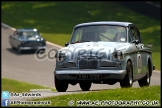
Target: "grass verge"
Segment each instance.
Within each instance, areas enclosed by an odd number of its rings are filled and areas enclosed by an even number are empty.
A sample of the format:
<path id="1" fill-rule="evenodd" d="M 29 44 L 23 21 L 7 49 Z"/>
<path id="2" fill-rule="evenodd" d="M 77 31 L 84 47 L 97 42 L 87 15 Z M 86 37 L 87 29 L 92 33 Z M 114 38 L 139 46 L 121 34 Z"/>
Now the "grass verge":
<path id="1" fill-rule="evenodd" d="M 85 103 L 83 104 L 80 103 L 81 99 L 83 102 L 86 101 L 90 101 L 90 102 L 94 101 L 94 103 L 91 103 L 91 105 L 87 102 L 87 106 L 89 104 L 89 106 L 94 105 L 96 104 L 97 107 L 97 101 L 98 99 L 98 102 L 110 101 L 112 102 L 114 100 L 118 100 L 120 105 L 121 106 L 120 102 L 125 101 L 123 100 L 131 102 L 132 101 L 136 102 L 138 101 L 139 103 L 145 106 L 160 106 L 161 104 L 161 99 L 160 101 L 161 93 L 160 86 L 148 86 L 150 87 L 134 88 L 122 88 L 106 90 L 93 92 L 84 93 L 78 94 L 66 95 L 51 97 L 39 99 L 35 99 L 32 101 L 41 101 L 48 102 L 51 104 L 49 105 L 44 105 L 47 106 L 71 106 L 67 103 L 73 103 L 73 102 L 75 103 L 70 105 L 74 106 L 78 106 L 78 105 L 82 106 L 86 106 Z M 26 105 L 21 105 L 22 106 L 28 106 Z M 18 106 L 21 106 L 19 105 L 15 105 Z M 12 106 L 16 106 L 14 105 L 12 105 Z M 100 105 L 98 105 L 98 106 L 102 106 Z M 36 105 L 31 105 L 34 106 Z M 105 104 L 101 104 L 103 105 Z M 143 104 L 142 103 L 143 101 Z M 116 104 L 117 106 L 117 103 Z"/>
<path id="2" fill-rule="evenodd" d="M 2 91 L 17 92 L 30 92 L 30 89 L 52 89 L 50 90 L 55 91 L 55 89 L 48 87 L 41 86 L 33 84 L 31 84 L 24 82 L 20 82 L 18 81 L 5 78 L 1 78 L 2 84 L 1 88 L 2 86 Z"/>

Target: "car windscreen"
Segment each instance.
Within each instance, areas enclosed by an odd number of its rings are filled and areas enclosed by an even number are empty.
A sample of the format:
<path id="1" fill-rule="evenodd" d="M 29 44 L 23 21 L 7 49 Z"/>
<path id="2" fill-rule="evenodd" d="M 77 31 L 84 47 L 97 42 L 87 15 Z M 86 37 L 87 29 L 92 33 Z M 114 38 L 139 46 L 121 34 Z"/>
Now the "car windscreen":
<path id="1" fill-rule="evenodd" d="M 39 33 L 36 31 L 22 31 L 24 32 L 20 32 L 19 35 L 19 36 L 27 38 L 35 37 L 39 37 Z"/>
<path id="2" fill-rule="evenodd" d="M 126 42 L 127 38 L 126 40 L 126 28 L 121 26 L 103 25 L 98 25 L 96 26 L 87 26 L 79 27 L 75 29 L 74 28 L 73 34 L 71 40 L 70 44 L 71 43 L 84 42 L 92 42 L 90 41 L 96 42 L 100 41 L 111 42 Z"/>

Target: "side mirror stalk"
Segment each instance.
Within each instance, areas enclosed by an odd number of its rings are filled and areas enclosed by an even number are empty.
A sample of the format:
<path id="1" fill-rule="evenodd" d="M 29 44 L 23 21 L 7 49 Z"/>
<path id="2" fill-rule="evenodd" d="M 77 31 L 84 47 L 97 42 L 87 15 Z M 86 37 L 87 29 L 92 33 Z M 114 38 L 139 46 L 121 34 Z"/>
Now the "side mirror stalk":
<path id="1" fill-rule="evenodd" d="M 137 44 L 135 45 L 139 44 L 139 40 L 134 40 L 131 42 Z"/>

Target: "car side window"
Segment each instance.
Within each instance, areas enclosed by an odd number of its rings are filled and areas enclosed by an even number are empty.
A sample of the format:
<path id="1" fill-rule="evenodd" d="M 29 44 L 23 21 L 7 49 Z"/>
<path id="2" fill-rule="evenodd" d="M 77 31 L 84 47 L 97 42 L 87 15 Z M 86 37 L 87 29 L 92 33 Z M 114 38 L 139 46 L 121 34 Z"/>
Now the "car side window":
<path id="1" fill-rule="evenodd" d="M 129 32 L 129 42 L 133 42 L 131 41 L 135 40 L 134 33 L 135 32 L 133 27 L 130 27 Z"/>
<path id="2" fill-rule="evenodd" d="M 135 30 L 135 36 L 136 40 L 139 40 L 139 43 L 142 43 L 141 40 L 139 31 L 136 27 Z"/>
<path id="3" fill-rule="evenodd" d="M 20 34 L 20 32 L 16 32 L 18 33 L 15 35 L 19 36 Z"/>
<path id="4" fill-rule="evenodd" d="M 139 40 L 140 44 L 141 42 L 140 35 L 138 29 L 134 27 L 130 27 L 129 32 L 129 42 L 132 42 L 134 40 Z"/>
<path id="5" fill-rule="evenodd" d="M 139 40 L 139 41 L 141 44 L 140 40 L 139 33 L 137 29 L 138 28 L 134 28 L 134 34 L 135 40 Z"/>

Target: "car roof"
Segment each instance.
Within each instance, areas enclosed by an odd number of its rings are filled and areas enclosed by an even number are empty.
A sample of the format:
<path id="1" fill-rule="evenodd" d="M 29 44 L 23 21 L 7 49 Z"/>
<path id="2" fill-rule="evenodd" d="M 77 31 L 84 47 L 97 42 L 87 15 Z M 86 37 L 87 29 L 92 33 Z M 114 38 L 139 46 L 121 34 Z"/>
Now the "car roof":
<path id="1" fill-rule="evenodd" d="M 20 28 L 18 29 L 16 30 L 18 31 L 39 31 L 35 28 Z"/>
<path id="2" fill-rule="evenodd" d="M 123 26 L 127 27 L 125 26 L 134 26 L 136 25 L 130 22 L 126 22 L 112 21 L 100 21 L 98 22 L 91 22 L 85 23 L 81 23 L 75 26 L 74 28 L 83 26 L 96 25 L 112 25 Z"/>

